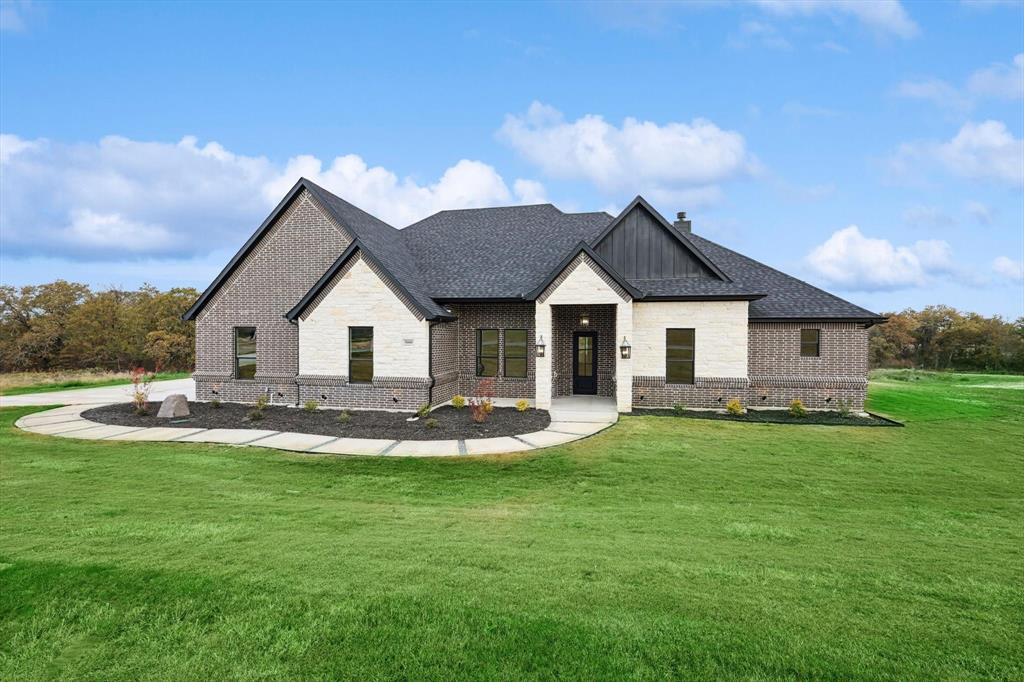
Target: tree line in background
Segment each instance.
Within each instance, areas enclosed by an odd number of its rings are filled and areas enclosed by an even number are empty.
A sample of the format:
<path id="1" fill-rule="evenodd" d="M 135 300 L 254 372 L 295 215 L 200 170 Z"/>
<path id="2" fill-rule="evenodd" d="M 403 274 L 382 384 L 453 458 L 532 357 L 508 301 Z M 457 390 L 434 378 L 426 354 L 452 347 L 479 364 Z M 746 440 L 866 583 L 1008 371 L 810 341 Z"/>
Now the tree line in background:
<path id="1" fill-rule="evenodd" d="M 139 367 L 164 371 L 188 371 L 194 367 L 194 323 L 181 321 L 181 316 L 198 297 L 199 292 L 192 288 L 176 288 L 163 292 L 146 284 L 136 291 L 116 289 L 93 291 L 86 285 L 59 280 L 48 284 L 22 287 L 0 286 L 0 372 L 98 369 L 124 371 Z"/>
<path id="2" fill-rule="evenodd" d="M 194 367 L 194 325 L 180 318 L 200 294 L 194 288 L 176 288 L 162 292 L 147 284 L 136 291 L 116 289 L 95 292 L 85 285 L 59 280 L 45 285 L 21 287 L 0 286 L 0 371 L 83 369 L 128 370 L 139 366 L 166 371 L 188 371 Z M 918 311 L 909 309 L 888 315 L 889 322 L 870 328 L 870 361 L 872 367 L 914 367 L 919 369 L 1024 372 L 1024 318 L 1009 323 L 998 316 L 987 317 L 974 313 L 963 313 L 947 306 L 930 306 Z"/>
<path id="3" fill-rule="evenodd" d="M 1024 372 L 1024 317 L 1010 323 L 999 316 L 988 317 L 975 313 L 965 313 L 947 306 L 927 306 L 919 311 L 907 309 L 897 313 L 886 313 L 889 322 L 871 327 L 869 341 L 870 363 L 872 367 L 911 367 L 920 369 L 1001 372 Z"/>

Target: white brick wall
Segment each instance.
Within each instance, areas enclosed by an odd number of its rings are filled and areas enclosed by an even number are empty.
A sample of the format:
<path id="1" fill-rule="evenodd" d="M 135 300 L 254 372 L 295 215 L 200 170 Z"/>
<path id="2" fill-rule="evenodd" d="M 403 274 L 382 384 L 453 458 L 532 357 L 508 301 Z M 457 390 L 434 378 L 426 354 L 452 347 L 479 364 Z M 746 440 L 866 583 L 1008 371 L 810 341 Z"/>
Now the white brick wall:
<path id="1" fill-rule="evenodd" d="M 369 326 L 374 328 L 374 377 L 429 377 L 428 344 L 428 323 L 417 319 L 409 309 L 365 263 L 360 257 L 307 317 L 299 322 L 299 373 L 303 375 L 348 375 L 348 327 L 353 326 Z"/>
<path id="2" fill-rule="evenodd" d="M 695 332 L 695 377 L 747 378 L 748 344 L 748 303 L 744 301 L 701 301 L 697 302 L 657 302 L 635 303 L 633 307 L 633 373 L 637 376 L 666 376 L 666 328 L 693 328 Z"/>
<path id="3" fill-rule="evenodd" d="M 571 304 L 616 304 L 624 301 L 593 269 L 586 261 L 578 264 L 575 268 L 543 302 L 548 305 Z"/>

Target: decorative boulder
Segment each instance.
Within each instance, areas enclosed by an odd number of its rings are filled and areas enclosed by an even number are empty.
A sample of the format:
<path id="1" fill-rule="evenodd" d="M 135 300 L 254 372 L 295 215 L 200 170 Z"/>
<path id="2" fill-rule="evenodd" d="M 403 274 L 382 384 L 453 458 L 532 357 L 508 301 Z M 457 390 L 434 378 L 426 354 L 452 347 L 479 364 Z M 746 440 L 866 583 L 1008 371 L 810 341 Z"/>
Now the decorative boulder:
<path id="1" fill-rule="evenodd" d="M 190 415 L 187 399 L 184 394 L 172 394 L 165 398 L 162 403 L 156 418 L 166 418 L 185 417 Z"/>

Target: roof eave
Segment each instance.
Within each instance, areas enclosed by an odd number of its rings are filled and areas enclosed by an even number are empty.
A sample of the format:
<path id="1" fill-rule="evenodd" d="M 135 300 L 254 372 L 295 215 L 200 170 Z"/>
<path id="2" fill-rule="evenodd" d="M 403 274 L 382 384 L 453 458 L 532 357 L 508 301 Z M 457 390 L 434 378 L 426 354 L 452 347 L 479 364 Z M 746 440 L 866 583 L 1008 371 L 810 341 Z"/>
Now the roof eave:
<path id="1" fill-rule="evenodd" d="M 714 294 L 672 295 L 646 295 L 638 299 L 638 302 L 684 301 L 753 301 L 765 298 L 767 294 L 754 293 L 752 294 Z"/>

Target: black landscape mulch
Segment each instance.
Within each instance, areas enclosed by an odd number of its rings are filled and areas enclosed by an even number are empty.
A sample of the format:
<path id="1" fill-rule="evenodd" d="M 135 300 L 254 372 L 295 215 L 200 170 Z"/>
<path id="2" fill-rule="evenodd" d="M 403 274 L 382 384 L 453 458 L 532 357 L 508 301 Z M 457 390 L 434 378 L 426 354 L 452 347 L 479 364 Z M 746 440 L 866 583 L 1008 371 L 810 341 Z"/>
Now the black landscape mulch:
<path id="1" fill-rule="evenodd" d="M 746 422 L 751 423 L 832 425 L 837 426 L 869 426 L 873 427 L 896 426 L 904 425 L 875 415 L 864 416 L 844 416 L 836 411 L 809 411 L 805 417 L 793 417 L 786 409 L 747 410 L 746 414 L 736 415 L 710 410 L 684 410 L 680 413 L 667 409 L 638 409 L 635 414 L 665 417 Z"/>
<path id="2" fill-rule="evenodd" d="M 189 402 L 190 417 L 158 420 L 159 403 L 150 403 L 150 415 L 137 416 L 128 403 L 103 406 L 83 412 L 81 417 L 99 423 L 137 427 L 154 427 L 165 426 L 203 428 L 260 429 L 343 437 L 406 440 L 449 440 L 509 436 L 544 430 L 551 422 L 548 411 L 531 409 L 519 413 L 515 408 L 495 408 L 484 423 L 478 424 L 471 420 L 468 408 L 458 410 L 450 406 L 439 407 L 427 417 L 413 422 L 406 421 L 413 414 L 379 411 L 352 411 L 348 423 L 338 422 L 339 410 L 324 409 L 310 412 L 300 408 L 273 406 L 265 407 L 263 419 L 257 421 L 247 418 L 253 406 L 234 403 L 223 403 L 216 409 L 209 403 Z M 438 421 L 437 428 L 427 428 L 425 423 L 430 417 Z"/>

